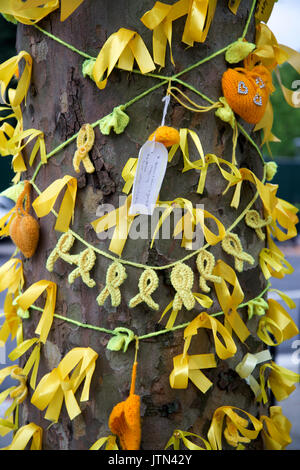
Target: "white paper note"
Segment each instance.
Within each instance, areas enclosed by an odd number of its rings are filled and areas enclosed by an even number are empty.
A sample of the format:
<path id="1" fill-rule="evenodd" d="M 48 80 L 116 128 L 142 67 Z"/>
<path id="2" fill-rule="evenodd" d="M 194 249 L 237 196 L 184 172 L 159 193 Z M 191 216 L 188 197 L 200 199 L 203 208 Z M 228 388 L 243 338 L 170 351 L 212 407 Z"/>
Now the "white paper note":
<path id="1" fill-rule="evenodd" d="M 168 159 L 168 152 L 164 144 L 154 141 L 148 141 L 141 147 L 138 158 L 138 162 L 133 185 L 132 200 L 129 212 L 129 215 L 141 214 L 148 215 L 152 215 L 157 201 L 166 170 Z"/>

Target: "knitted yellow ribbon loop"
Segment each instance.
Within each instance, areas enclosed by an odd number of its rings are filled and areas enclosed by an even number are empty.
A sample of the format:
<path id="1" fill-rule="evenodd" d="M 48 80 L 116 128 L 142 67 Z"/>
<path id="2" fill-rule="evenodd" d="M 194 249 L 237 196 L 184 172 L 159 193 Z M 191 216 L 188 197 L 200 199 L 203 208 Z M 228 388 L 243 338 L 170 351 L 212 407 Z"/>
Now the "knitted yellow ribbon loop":
<path id="1" fill-rule="evenodd" d="M 60 238 L 57 243 L 55 247 L 50 254 L 47 260 L 46 264 L 46 268 L 49 272 L 53 272 L 54 265 L 58 258 L 62 259 L 70 264 L 73 264 L 73 256 L 68 253 L 72 247 L 74 243 L 75 239 L 70 232 L 65 232 Z"/>
<path id="2" fill-rule="evenodd" d="M 248 262 L 250 265 L 254 265 L 254 258 L 249 254 L 243 251 L 242 245 L 238 235 L 232 233 L 228 233 L 222 241 L 222 247 L 225 252 L 231 255 L 235 258 L 235 268 L 238 272 L 242 272 L 243 268 L 244 262 Z"/>
<path id="3" fill-rule="evenodd" d="M 215 264 L 215 259 L 213 254 L 203 248 L 199 253 L 196 260 L 196 264 L 200 275 L 199 281 L 199 285 L 200 289 L 204 292 L 210 292 L 211 288 L 207 285 L 207 281 L 218 283 L 221 283 L 221 278 L 212 274 Z"/>
<path id="4" fill-rule="evenodd" d="M 76 256 L 74 263 L 77 264 L 77 268 L 70 273 L 68 277 L 68 281 L 71 285 L 75 279 L 81 276 L 82 280 L 87 286 L 91 288 L 95 286 L 96 284 L 94 280 L 90 278 L 90 272 L 95 264 L 96 258 L 96 254 L 92 248 L 88 247 Z"/>
<path id="5" fill-rule="evenodd" d="M 191 290 L 193 286 L 194 278 L 194 273 L 190 267 L 182 263 L 179 263 L 173 267 L 170 278 L 172 285 L 176 291 L 173 303 L 173 309 L 178 311 L 184 306 L 187 310 L 191 310 L 195 305 L 195 299 L 193 295 Z"/>
<path id="6" fill-rule="evenodd" d="M 141 274 L 138 285 L 139 289 L 139 293 L 135 297 L 130 300 L 129 307 L 132 308 L 143 302 L 145 302 L 148 306 L 154 310 L 159 310 L 159 305 L 153 300 L 151 296 L 158 286 L 159 282 L 158 277 L 156 273 L 153 269 L 147 269 Z"/>
<path id="7" fill-rule="evenodd" d="M 93 128 L 90 124 L 84 124 L 81 128 L 78 134 L 77 139 L 77 149 L 74 155 L 73 160 L 73 166 L 76 173 L 80 173 L 80 163 L 82 163 L 87 173 L 93 173 L 95 170 L 94 166 L 91 161 L 88 153 L 92 148 L 94 144 L 95 136 Z"/>
<path id="8" fill-rule="evenodd" d="M 268 216 L 267 219 L 262 219 L 259 214 L 258 211 L 254 210 L 248 210 L 245 216 L 245 222 L 249 227 L 254 229 L 257 235 L 260 240 L 265 240 L 265 235 L 262 230 L 262 228 L 267 226 L 268 225 L 272 222 L 272 216 Z"/>
<path id="9" fill-rule="evenodd" d="M 115 307 L 119 306 L 121 301 L 121 293 L 119 288 L 124 281 L 127 277 L 126 271 L 123 265 L 115 260 L 109 267 L 107 271 L 106 278 L 106 285 L 96 299 L 99 306 L 103 306 L 105 301 L 110 295 L 111 299 L 111 306 Z"/>

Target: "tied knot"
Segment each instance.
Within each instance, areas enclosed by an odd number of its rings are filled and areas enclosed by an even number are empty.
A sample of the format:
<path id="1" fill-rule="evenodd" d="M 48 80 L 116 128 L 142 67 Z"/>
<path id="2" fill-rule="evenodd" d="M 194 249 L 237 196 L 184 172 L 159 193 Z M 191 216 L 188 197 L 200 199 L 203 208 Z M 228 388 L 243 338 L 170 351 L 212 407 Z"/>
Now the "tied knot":
<path id="1" fill-rule="evenodd" d="M 139 281 L 138 288 L 139 286 L 139 293 L 135 297 L 130 300 L 129 307 L 132 308 L 143 302 L 144 302 L 151 308 L 155 310 L 159 310 L 159 305 L 153 300 L 151 296 L 158 286 L 159 282 L 158 277 L 156 273 L 153 269 L 146 269 L 141 275 Z"/>
<path id="2" fill-rule="evenodd" d="M 205 292 L 210 292 L 211 288 L 207 285 L 207 281 L 218 283 L 222 282 L 220 276 L 212 275 L 215 264 L 215 260 L 214 255 L 206 250 L 202 249 L 199 253 L 196 260 L 196 264 L 200 275 L 199 284 L 201 290 Z"/>
<path id="3" fill-rule="evenodd" d="M 11 375 L 10 373 L 11 378 L 19 381 L 19 385 L 14 388 L 15 389 L 10 392 L 10 397 L 16 399 L 17 404 L 21 404 L 26 398 L 28 393 L 28 390 L 26 384 L 26 377 L 23 371 L 24 370 L 17 366 L 13 369 L 12 368 Z"/>
<path id="4" fill-rule="evenodd" d="M 172 270 L 171 275 L 171 282 L 176 292 L 173 303 L 173 308 L 177 311 L 181 309 L 183 304 L 187 310 L 191 310 L 195 304 L 195 300 L 191 290 L 193 286 L 194 279 L 194 275 L 192 269 L 188 266 L 182 263 L 178 263 Z"/>
<path id="5" fill-rule="evenodd" d="M 244 262 L 248 262 L 250 265 L 254 265 L 254 258 L 249 254 L 243 251 L 242 245 L 238 235 L 232 233 L 228 233 L 222 241 L 222 247 L 225 252 L 231 255 L 235 258 L 235 268 L 238 272 L 242 272 L 243 268 Z"/>
<path id="6" fill-rule="evenodd" d="M 92 148 L 94 144 L 95 136 L 93 128 L 90 124 L 84 124 L 81 128 L 78 134 L 77 139 L 77 149 L 75 152 L 73 159 L 73 166 L 76 173 L 80 173 L 80 163 L 82 162 L 85 169 L 87 173 L 94 173 L 95 169 L 89 157 L 88 153 Z"/>
<path id="7" fill-rule="evenodd" d="M 123 265 L 115 260 L 109 267 L 107 271 L 106 278 L 106 285 L 97 298 L 97 302 L 99 306 L 102 306 L 109 295 L 111 298 L 111 303 L 113 307 L 119 306 L 121 301 L 121 293 L 119 288 L 124 281 L 127 277 L 126 271 Z"/>
<path id="8" fill-rule="evenodd" d="M 262 230 L 262 228 L 267 226 L 268 225 L 272 222 L 272 216 L 268 216 L 268 218 L 266 219 L 262 219 L 259 214 L 256 210 L 250 210 L 246 213 L 245 220 L 246 223 L 249 227 L 254 229 L 257 235 L 261 240 L 265 240 L 265 235 Z"/>
<path id="9" fill-rule="evenodd" d="M 70 378 L 66 378 L 62 380 L 61 379 L 60 385 L 63 392 L 67 392 L 73 390 L 73 385 L 72 380 L 68 379 Z"/>

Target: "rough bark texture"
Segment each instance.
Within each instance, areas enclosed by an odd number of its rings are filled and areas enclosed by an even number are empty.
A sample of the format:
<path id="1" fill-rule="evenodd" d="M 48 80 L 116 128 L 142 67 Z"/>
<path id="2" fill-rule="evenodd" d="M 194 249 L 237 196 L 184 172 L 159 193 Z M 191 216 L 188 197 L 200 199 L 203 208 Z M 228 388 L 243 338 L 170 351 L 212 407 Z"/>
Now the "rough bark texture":
<path id="1" fill-rule="evenodd" d="M 169 381 L 173 357 L 183 351 L 183 330 L 142 341 L 140 345 L 138 375 L 136 391 L 141 397 L 142 435 L 141 449 L 162 449 L 175 429 L 190 430 L 205 437 L 214 411 L 221 405 L 237 406 L 258 417 L 259 408 L 249 387 L 235 372 L 234 368 L 246 352 L 256 352 L 264 348 L 256 335 L 257 317 L 247 323 L 252 335 L 243 345 L 234 335 L 239 352 L 231 359 L 218 362 L 217 368 L 204 371 L 214 385 L 204 396 L 191 382 L 186 390 L 172 390 Z M 126 101 L 156 83 L 156 79 L 114 70 L 104 91 L 100 91 L 91 80 L 83 78 L 81 73 L 82 57 L 45 36 L 33 27 L 18 25 L 17 48 L 29 51 L 33 58 L 33 76 L 24 116 L 24 127 L 44 130 L 48 152 L 79 130 L 83 123 L 91 123 L 111 112 L 113 107 Z M 108 351 L 106 347 L 109 336 L 55 319 L 47 343 L 43 348 L 38 380 L 55 367 L 70 349 L 77 346 L 92 347 L 99 355 L 93 378 L 89 402 L 81 404 L 82 414 L 71 422 L 64 407 L 58 423 L 46 430 L 49 423 L 41 412 L 30 404 L 30 395 L 22 408 L 22 422 L 34 421 L 45 429 L 43 444 L 44 449 L 88 449 L 98 438 L 109 434 L 108 418 L 113 406 L 128 396 L 134 348 L 130 347 L 127 353 Z M 139 149 L 151 132 L 161 123 L 162 100 L 166 90 L 163 86 L 128 109 L 130 123 L 123 134 L 104 136 L 96 128 L 96 140 L 91 156 L 97 171 L 89 176 L 82 170 L 78 177 L 71 166 L 76 143 L 71 144 L 50 160 L 39 172 L 36 183 L 41 190 L 65 174 L 76 175 L 79 180 L 73 229 L 95 246 L 108 250 L 108 241 L 100 242 L 90 224 L 95 218 L 98 205 L 104 203 L 117 205 L 123 184 L 121 171 L 129 156 L 137 156 Z M 26 287 L 41 279 L 50 279 L 58 284 L 56 312 L 74 319 L 112 329 L 119 326 L 129 327 L 141 336 L 163 326 L 157 323 L 164 308 L 175 295 L 169 280 L 170 271 L 159 271 L 160 285 L 154 296 L 160 303 L 160 312 L 154 313 L 143 304 L 133 309 L 128 309 L 128 302 L 136 294 L 140 269 L 127 267 L 128 278 L 123 287 L 121 307 L 114 309 L 108 303 L 100 309 L 95 300 L 105 282 L 105 274 L 110 261 L 99 255 L 92 273 L 98 285 L 90 290 L 79 279 L 71 286 L 66 279 L 71 266 L 58 260 L 52 274 L 45 269 L 46 260 L 61 234 L 54 231 L 55 218 L 52 214 L 40 220 L 41 236 L 38 250 L 32 259 L 24 262 Z M 54 13 L 41 22 L 40 26 L 95 57 L 107 37 L 121 26 L 139 31 L 151 51 L 151 34 L 138 19 L 153 6 L 153 0 L 101 0 L 85 0 L 84 4 L 64 24 L 59 21 L 59 13 Z M 231 190 L 224 197 L 225 182 L 215 166 L 209 169 L 204 195 L 200 197 L 196 192 L 199 174 L 192 171 L 181 174 L 182 160 L 178 157 L 168 168 L 161 194 L 161 200 L 171 200 L 180 196 L 202 204 L 228 227 L 254 195 L 254 187 L 245 183 L 239 211 L 230 208 Z M 227 9 L 227 1 L 218 2 L 216 14 L 206 42 L 189 49 L 180 41 L 185 19 L 174 22 L 173 43 L 177 72 L 238 38 L 243 32 L 251 2 L 242 2 L 236 17 Z M 232 129 L 214 116 L 214 112 L 199 114 L 190 112 L 172 100 L 166 124 L 179 128 L 187 127 L 196 131 L 200 137 L 205 151 L 231 161 Z M 163 265 L 186 255 L 178 240 L 157 240 L 152 250 L 149 240 L 128 241 L 123 252 L 124 258 L 138 262 Z M 246 265 L 239 279 L 247 301 L 258 295 L 264 287 L 264 280 L 257 261 L 263 242 L 259 242 L 254 232 L 241 222 L 235 230 L 240 237 L 245 250 L 256 258 L 255 266 Z M 188 82 L 216 101 L 221 95 L 221 76 L 227 66 L 223 54 L 183 77 Z M 262 170 L 258 155 L 245 138 L 240 135 L 237 150 L 238 165 L 250 168 L 261 178 Z M 190 352 L 199 354 L 213 352 L 213 343 L 209 330 L 204 330 L 194 338 Z M 25 337 L 32 337 L 40 314 L 34 310 L 25 325 Z M 181 311 L 177 320 L 178 324 L 191 320 L 202 309 L 197 307 L 191 312 Z M 214 255 L 232 265 L 232 259 L 217 245 L 211 249 Z M 253 21 L 247 34 L 250 41 L 254 40 L 254 25 Z M 216 299 L 209 313 L 221 310 Z M 175 70 L 169 65 L 161 72 L 171 74 Z M 262 448 L 260 439 L 249 448 Z M 75 243 L 74 254 L 84 247 Z M 199 291 L 196 276 L 193 292 Z M 195 258 L 188 263 L 195 271 Z M 247 317 L 246 310 L 241 313 L 245 321 Z M 30 169 L 26 177 L 30 177 L 34 169 Z"/>

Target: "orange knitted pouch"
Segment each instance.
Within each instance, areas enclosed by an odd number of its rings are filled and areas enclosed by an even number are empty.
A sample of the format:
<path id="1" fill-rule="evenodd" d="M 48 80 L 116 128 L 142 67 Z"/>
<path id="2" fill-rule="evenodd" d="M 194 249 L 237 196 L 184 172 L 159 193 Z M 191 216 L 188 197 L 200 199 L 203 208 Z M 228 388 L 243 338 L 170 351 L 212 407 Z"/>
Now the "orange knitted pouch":
<path id="1" fill-rule="evenodd" d="M 256 124 L 261 120 L 264 115 L 269 98 L 270 93 L 273 91 L 272 78 L 270 72 L 262 65 L 254 66 L 251 70 L 244 68 L 231 68 L 224 72 L 222 79 L 222 87 L 224 96 L 232 110 L 250 124 Z"/>
<path id="2" fill-rule="evenodd" d="M 172 145 L 179 144 L 180 140 L 180 137 L 179 133 L 175 128 L 167 126 L 160 126 L 149 136 L 148 140 L 154 140 L 163 144 L 167 147 L 171 147 Z"/>
<path id="3" fill-rule="evenodd" d="M 135 362 L 133 366 L 130 393 L 128 398 L 114 406 L 109 418 L 109 427 L 112 432 L 118 436 L 123 451 L 124 450 L 139 450 L 140 446 L 141 436 L 140 409 L 140 397 L 134 393 L 136 376 L 137 362 Z"/>
<path id="4" fill-rule="evenodd" d="M 16 210 L 16 216 L 10 225 L 10 236 L 15 245 L 17 246 L 26 258 L 30 258 L 35 252 L 38 244 L 39 236 L 39 223 L 29 214 L 30 206 L 30 190 L 31 184 L 27 181 L 25 181 L 24 189 L 18 198 L 15 208 Z M 26 197 L 25 206 L 24 210 L 23 203 Z"/>

